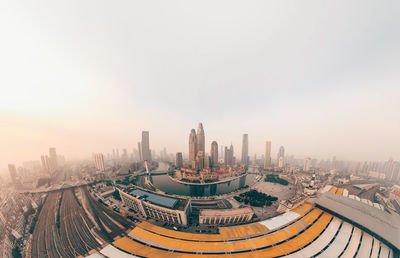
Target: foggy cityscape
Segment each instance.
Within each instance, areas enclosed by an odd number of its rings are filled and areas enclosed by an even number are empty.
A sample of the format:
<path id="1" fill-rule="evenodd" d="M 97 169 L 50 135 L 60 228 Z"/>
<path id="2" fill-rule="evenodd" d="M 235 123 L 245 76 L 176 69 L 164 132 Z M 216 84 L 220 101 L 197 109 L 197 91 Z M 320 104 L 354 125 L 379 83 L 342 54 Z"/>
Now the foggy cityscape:
<path id="1" fill-rule="evenodd" d="M 2 93 L 0 101 L 0 257 L 232 257 L 400 257 L 400 72 L 399 3 L 395 1 L 311 2 L 225 1 L 209 2 L 175 1 L 135 2 L 78 1 L 56 2 L 39 0 L 34 2 L 0 2 L 1 32 L 0 59 Z"/>

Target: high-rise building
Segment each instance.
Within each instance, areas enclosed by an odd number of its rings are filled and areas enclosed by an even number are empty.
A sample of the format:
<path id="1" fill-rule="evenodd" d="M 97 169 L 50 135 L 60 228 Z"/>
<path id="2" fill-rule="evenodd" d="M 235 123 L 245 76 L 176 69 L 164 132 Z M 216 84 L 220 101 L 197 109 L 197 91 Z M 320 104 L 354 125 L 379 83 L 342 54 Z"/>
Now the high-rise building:
<path id="1" fill-rule="evenodd" d="M 49 157 L 46 155 L 41 155 L 41 163 L 43 171 L 48 173 L 49 171 Z"/>
<path id="2" fill-rule="evenodd" d="M 205 155 L 204 160 L 204 168 L 209 169 L 211 164 L 211 157 L 209 155 Z"/>
<path id="3" fill-rule="evenodd" d="M 306 172 L 310 171 L 311 167 L 311 158 L 309 157 L 307 157 L 304 162 L 304 164 L 303 171 L 307 171 Z"/>
<path id="4" fill-rule="evenodd" d="M 104 158 L 103 154 L 99 153 L 98 153 L 94 155 L 94 160 L 96 169 L 100 171 L 104 171 L 105 169 Z"/>
<path id="5" fill-rule="evenodd" d="M 56 150 L 56 148 L 49 148 L 49 158 L 48 156 L 49 165 L 48 163 L 49 170 L 51 173 L 57 170 L 58 166 Z"/>
<path id="6" fill-rule="evenodd" d="M 248 134 L 243 134 L 242 143 L 242 156 L 241 163 L 247 165 L 248 165 L 248 158 L 249 160 L 248 155 Z"/>
<path id="7" fill-rule="evenodd" d="M 213 141 L 211 145 L 211 166 L 214 167 L 218 165 L 218 143 L 215 141 Z"/>
<path id="8" fill-rule="evenodd" d="M 199 151 L 197 154 L 196 161 L 196 169 L 203 170 L 201 169 L 205 168 L 205 156 L 203 151 Z"/>
<path id="9" fill-rule="evenodd" d="M 285 151 L 283 146 L 280 146 L 277 158 L 278 163 L 278 167 L 282 168 L 284 165 L 284 153 Z"/>
<path id="10" fill-rule="evenodd" d="M 195 129 L 191 129 L 190 135 L 189 138 L 189 163 L 193 168 L 197 167 L 195 165 L 196 161 L 197 149 L 197 144 L 196 133 Z"/>
<path id="11" fill-rule="evenodd" d="M 266 142 L 266 146 L 264 158 L 264 169 L 267 169 L 271 167 L 271 143 L 272 142 L 268 141 Z"/>
<path id="12" fill-rule="evenodd" d="M 197 144 L 197 153 L 201 151 L 202 151 L 204 155 L 205 151 L 205 136 L 203 127 L 202 123 L 199 123 L 197 131 L 197 137 L 196 135 Z"/>
<path id="13" fill-rule="evenodd" d="M 225 147 L 225 157 L 224 161 L 225 165 L 230 166 L 234 165 L 234 156 L 233 158 L 234 151 L 232 143 L 230 147 L 230 148 Z"/>
<path id="14" fill-rule="evenodd" d="M 284 157 L 282 156 L 280 156 L 278 162 L 278 166 L 279 168 L 283 168 L 284 166 Z"/>
<path id="15" fill-rule="evenodd" d="M 142 131 L 142 139 L 141 143 L 142 153 L 142 157 L 144 161 L 151 161 L 151 154 L 149 142 L 149 132 L 147 131 Z"/>
<path id="16" fill-rule="evenodd" d="M 181 168 L 183 165 L 183 159 L 182 152 L 177 152 L 176 154 L 175 165 L 177 168 Z"/>
<path id="17" fill-rule="evenodd" d="M 143 161 L 143 157 L 142 152 L 141 142 L 138 142 L 138 157 L 139 161 Z"/>
<path id="18" fill-rule="evenodd" d="M 16 166 L 14 164 L 10 164 L 9 163 L 8 168 L 12 182 L 15 186 L 17 183 L 17 173 Z"/>

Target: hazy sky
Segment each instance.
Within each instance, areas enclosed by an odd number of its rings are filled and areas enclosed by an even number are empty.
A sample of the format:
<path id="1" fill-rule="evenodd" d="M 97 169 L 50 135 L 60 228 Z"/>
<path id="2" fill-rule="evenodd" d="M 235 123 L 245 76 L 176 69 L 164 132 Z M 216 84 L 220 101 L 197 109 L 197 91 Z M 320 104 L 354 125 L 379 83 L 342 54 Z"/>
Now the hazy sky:
<path id="1" fill-rule="evenodd" d="M 250 155 L 263 153 L 265 140 L 272 140 L 273 157 L 280 145 L 284 145 L 287 153 L 300 157 L 330 158 L 335 154 L 341 159 L 374 160 L 400 159 L 400 1 L 394 1 L 189 1 L 0 1 L 0 171 L 6 169 L 6 164 L 38 159 L 52 145 L 68 159 L 88 156 L 93 152 L 109 152 L 113 147 L 133 149 L 140 139 L 140 130 L 150 130 L 150 146 L 158 150 L 166 145 L 169 152 L 182 151 L 187 154 L 189 133 L 200 121 L 204 124 L 207 151 L 212 140 L 217 140 L 220 145 L 234 144 L 236 156 L 240 156 L 241 134 L 249 133 Z"/>

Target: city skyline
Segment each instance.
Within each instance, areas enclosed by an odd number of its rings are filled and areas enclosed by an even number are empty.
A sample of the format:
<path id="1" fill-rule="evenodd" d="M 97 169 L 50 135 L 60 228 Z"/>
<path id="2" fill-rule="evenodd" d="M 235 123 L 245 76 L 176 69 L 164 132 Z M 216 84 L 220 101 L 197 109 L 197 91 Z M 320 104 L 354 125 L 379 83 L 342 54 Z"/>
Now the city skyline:
<path id="1" fill-rule="evenodd" d="M 207 125 L 206 149 L 211 143 L 211 139 L 218 139 L 219 147 L 232 145 L 240 154 L 242 133 L 249 133 L 249 157 L 264 153 L 266 139 L 272 142 L 271 152 L 274 158 L 280 144 L 286 147 L 288 153 L 300 157 L 330 158 L 334 156 L 348 160 L 400 160 L 400 123 L 398 116 L 400 91 L 398 67 L 400 62 L 398 33 L 388 33 L 399 26 L 397 15 L 400 5 L 396 2 L 387 5 L 370 1 L 357 1 L 351 4 L 339 3 L 304 5 L 297 3 L 258 3 L 253 5 L 225 2 L 192 6 L 188 3 L 158 3 L 163 7 L 157 8 L 148 3 L 129 3 L 124 10 L 105 2 L 96 6 L 71 0 L 68 6 L 53 2 L 49 13 L 45 1 L 34 4 L 1 3 L 0 16 L 8 22 L 1 23 L 4 39 L 0 44 L 0 66 L 4 75 L 0 79 L 6 93 L 0 95 L 0 173 L 6 173 L 8 164 L 34 160 L 50 146 L 54 146 L 70 160 L 89 157 L 92 152 L 108 152 L 111 148 L 131 149 L 137 146 L 142 130 L 151 131 L 151 147 L 159 150 L 166 146 L 172 152 L 186 152 L 186 144 L 182 137 L 187 135 L 187 128 L 200 121 Z M 85 14 L 71 21 L 70 16 L 77 8 Z M 105 22 L 103 17 L 110 17 L 111 23 Z"/>

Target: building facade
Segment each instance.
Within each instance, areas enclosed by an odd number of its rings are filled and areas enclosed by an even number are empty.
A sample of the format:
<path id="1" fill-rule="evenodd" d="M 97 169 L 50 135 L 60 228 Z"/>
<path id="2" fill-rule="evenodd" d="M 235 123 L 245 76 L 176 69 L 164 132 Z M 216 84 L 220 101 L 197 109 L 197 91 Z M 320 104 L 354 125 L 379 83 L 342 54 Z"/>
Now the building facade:
<path id="1" fill-rule="evenodd" d="M 233 209 L 204 209 L 200 210 L 199 219 L 199 225 L 225 225 L 245 223 L 250 221 L 254 215 L 254 211 L 249 207 Z"/>
<path id="2" fill-rule="evenodd" d="M 104 171 L 105 169 L 104 157 L 103 154 L 99 153 L 98 153 L 94 155 L 94 160 L 96 169 L 100 171 Z"/>
<path id="3" fill-rule="evenodd" d="M 191 204 L 190 200 L 174 198 L 145 191 L 138 189 L 133 190 L 128 193 L 118 189 L 119 192 L 124 205 L 138 212 L 142 215 L 146 217 L 150 217 L 157 220 L 167 222 L 172 224 L 176 224 L 187 225 L 188 221 L 187 219 L 190 214 L 191 210 Z"/>

